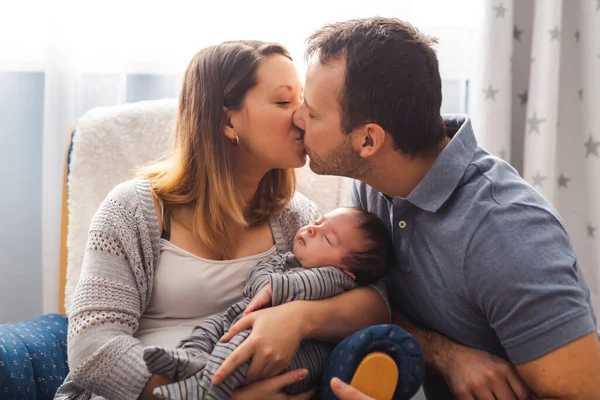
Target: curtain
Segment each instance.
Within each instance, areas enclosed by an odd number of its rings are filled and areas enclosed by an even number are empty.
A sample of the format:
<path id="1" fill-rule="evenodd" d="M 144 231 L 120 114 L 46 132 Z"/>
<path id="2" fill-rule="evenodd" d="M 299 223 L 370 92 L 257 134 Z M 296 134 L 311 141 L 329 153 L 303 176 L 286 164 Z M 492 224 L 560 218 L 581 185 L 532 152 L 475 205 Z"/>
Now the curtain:
<path id="1" fill-rule="evenodd" d="M 593 304 L 596 311 L 600 312 L 600 44 L 600 0 L 544 0 L 530 1 L 486 0 L 485 5 L 477 73 L 471 86 L 472 116 L 479 142 L 485 149 L 509 162 L 520 171 L 522 176 L 555 206 L 563 219 L 577 252 L 579 263 L 591 288 Z"/>

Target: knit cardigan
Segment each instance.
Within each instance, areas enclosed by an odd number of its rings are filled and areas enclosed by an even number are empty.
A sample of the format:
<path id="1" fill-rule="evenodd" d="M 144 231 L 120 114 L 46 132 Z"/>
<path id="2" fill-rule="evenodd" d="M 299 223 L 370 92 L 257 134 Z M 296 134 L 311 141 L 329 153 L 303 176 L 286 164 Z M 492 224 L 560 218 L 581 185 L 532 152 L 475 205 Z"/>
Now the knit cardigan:
<path id="1" fill-rule="evenodd" d="M 116 186 L 100 205 L 91 223 L 80 276 L 69 315 L 68 346 L 69 374 L 57 393 L 55 399 L 89 399 L 92 393 L 110 399 L 129 400 L 138 398 L 151 375 L 147 370 L 142 357 L 144 346 L 134 335 L 139 327 L 139 322 L 151 298 L 154 278 L 160 255 L 160 231 L 150 183 L 145 180 L 131 180 Z M 297 192 L 284 210 L 278 215 L 271 216 L 269 221 L 278 254 L 291 251 L 294 235 L 300 227 L 311 223 L 319 217 L 316 205 Z M 385 289 L 379 286 L 379 290 L 385 298 Z"/>

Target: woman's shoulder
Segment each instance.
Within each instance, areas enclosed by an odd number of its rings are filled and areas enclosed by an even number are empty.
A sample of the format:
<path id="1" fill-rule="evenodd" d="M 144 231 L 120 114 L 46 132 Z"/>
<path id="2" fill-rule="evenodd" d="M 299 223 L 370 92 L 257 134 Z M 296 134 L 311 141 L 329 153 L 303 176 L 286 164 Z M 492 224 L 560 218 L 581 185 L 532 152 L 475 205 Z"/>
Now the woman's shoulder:
<path id="1" fill-rule="evenodd" d="M 309 199 L 304 195 L 296 191 L 293 197 L 283 211 L 280 218 L 283 226 L 292 223 L 296 226 L 303 226 L 316 220 L 319 215 L 318 205 L 313 201 Z"/>
<path id="2" fill-rule="evenodd" d="M 156 220 L 156 204 L 150 184 L 148 180 L 136 179 L 126 181 L 122 182 L 112 188 L 100 206 L 99 211 L 108 211 L 114 216 L 119 215 L 123 218 L 137 219 L 142 215 L 145 219 Z"/>
<path id="3" fill-rule="evenodd" d="M 129 211 L 145 206 L 150 206 L 154 207 L 154 202 L 151 188 L 148 180 L 136 179 L 126 181 L 122 182 L 112 188 L 106 197 L 104 201 L 112 202 Z"/>

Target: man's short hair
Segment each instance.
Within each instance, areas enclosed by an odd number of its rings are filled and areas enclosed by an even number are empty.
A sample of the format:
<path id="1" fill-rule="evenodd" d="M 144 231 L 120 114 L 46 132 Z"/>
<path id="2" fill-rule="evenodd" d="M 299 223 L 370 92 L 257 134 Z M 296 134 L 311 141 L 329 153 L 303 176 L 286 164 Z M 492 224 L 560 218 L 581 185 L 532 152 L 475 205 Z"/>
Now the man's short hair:
<path id="1" fill-rule="evenodd" d="M 415 156 L 434 152 L 446 133 L 440 111 L 442 100 L 441 80 L 436 53 L 434 49 L 437 39 L 422 33 L 410 24 L 395 18 L 371 18 L 350 20 L 327 25 L 318 30 L 307 39 L 308 46 L 306 55 L 309 62 L 315 55 L 323 66 L 332 60 L 345 59 L 346 66 L 344 86 L 339 99 L 342 112 L 341 126 L 346 134 L 366 123 L 376 123 L 393 137 L 395 147 L 405 154 Z"/>

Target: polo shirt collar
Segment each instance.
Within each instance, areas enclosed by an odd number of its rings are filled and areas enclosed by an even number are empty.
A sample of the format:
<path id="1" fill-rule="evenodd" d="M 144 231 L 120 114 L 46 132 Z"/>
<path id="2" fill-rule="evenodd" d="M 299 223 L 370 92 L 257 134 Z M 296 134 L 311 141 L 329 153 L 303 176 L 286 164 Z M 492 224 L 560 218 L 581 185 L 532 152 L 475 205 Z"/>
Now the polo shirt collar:
<path id="1" fill-rule="evenodd" d="M 473 157 L 477 148 L 477 143 L 470 120 L 466 115 L 444 115 L 444 122 L 448 130 L 456 132 L 453 137 L 437 158 L 432 167 L 406 199 L 415 206 L 429 212 L 436 212 L 446 201 L 456 189 Z"/>

